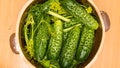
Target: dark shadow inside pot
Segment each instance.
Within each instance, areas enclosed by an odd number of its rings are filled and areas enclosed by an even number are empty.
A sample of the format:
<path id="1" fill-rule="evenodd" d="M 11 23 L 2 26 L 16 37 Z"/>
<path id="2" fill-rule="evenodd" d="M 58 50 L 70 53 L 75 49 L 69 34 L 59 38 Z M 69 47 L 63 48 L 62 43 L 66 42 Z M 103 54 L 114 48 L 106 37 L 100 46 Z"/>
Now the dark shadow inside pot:
<path id="1" fill-rule="evenodd" d="M 35 4 L 36 2 L 37 4 L 37 0 L 36 0 L 32 2 L 26 9 L 22 16 L 20 23 L 19 34 L 19 38 L 20 46 L 24 55 L 28 61 L 34 65 L 36 67 L 42 68 L 42 67 L 38 62 L 33 59 L 30 58 L 28 53 L 26 53 L 26 51 L 25 44 L 26 46 L 24 36 L 23 27 L 25 23 L 25 21 L 27 14 L 28 9 L 29 11 L 30 6 Z M 98 20 L 98 21 L 100 25 L 100 27 L 95 31 L 95 35 L 94 44 L 91 52 L 88 58 L 85 62 L 80 64 L 76 67 L 81 68 L 82 68 L 86 66 L 87 64 L 91 62 L 92 58 L 93 59 L 97 52 L 100 46 L 102 37 L 102 26 L 101 26 L 99 18 L 96 12 L 95 11 L 93 15 L 95 15 Z M 40 0 L 38 0 L 41 2 L 44 2 Z"/>

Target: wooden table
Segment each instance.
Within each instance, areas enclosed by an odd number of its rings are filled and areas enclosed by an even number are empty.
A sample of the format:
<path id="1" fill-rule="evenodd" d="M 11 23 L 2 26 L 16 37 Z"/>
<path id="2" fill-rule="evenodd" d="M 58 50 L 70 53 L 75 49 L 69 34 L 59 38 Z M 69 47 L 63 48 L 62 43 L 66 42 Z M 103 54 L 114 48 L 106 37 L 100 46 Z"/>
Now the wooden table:
<path id="1" fill-rule="evenodd" d="M 19 13 L 24 4 L 28 1 L 26 0 L 0 0 L 0 68 L 29 68 L 29 67 L 20 57 L 20 56 L 13 53 L 10 48 L 9 42 L 9 38 L 12 33 L 15 32 L 16 28 L 16 23 L 18 16 Z M 98 8 L 107 12 L 110 18 L 111 22 L 111 27 L 109 31 L 107 32 L 106 33 L 104 44 L 104 45 L 103 49 L 99 55 L 99 56 L 95 62 L 91 67 L 92 68 L 120 68 L 120 7 L 119 9 L 120 4 L 120 0 L 94 0 L 95 4 L 99 7 Z"/>

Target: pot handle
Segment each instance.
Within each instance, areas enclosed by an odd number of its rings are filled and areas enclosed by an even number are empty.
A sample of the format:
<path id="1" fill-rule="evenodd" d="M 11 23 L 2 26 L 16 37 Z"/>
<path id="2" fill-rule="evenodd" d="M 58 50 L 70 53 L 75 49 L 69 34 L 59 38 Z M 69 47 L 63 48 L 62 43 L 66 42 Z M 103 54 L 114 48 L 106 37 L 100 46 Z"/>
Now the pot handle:
<path id="1" fill-rule="evenodd" d="M 104 22 L 105 28 L 105 32 L 107 32 L 110 28 L 110 19 L 108 15 L 105 11 L 100 11 L 101 14 Z"/>
<path id="2" fill-rule="evenodd" d="M 12 33 L 9 40 L 10 44 L 10 47 L 13 52 L 13 53 L 18 54 L 19 54 L 19 50 L 18 52 L 16 45 L 17 43 L 16 42 L 16 38 L 15 33 Z"/>

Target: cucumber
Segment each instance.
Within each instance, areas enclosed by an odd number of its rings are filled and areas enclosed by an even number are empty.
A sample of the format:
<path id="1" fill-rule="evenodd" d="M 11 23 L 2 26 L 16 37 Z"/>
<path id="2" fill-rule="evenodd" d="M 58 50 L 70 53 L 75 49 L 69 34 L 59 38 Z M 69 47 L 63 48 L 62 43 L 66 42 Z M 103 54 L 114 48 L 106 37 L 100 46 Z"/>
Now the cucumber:
<path id="1" fill-rule="evenodd" d="M 54 28 L 55 36 L 51 36 L 51 37 L 48 49 L 47 58 L 50 60 L 54 60 L 58 59 L 59 55 L 62 45 L 62 41 L 63 29 L 63 25 L 61 20 L 58 20 L 54 22 Z"/>
<path id="2" fill-rule="evenodd" d="M 34 48 L 35 54 L 34 52 L 35 56 L 35 59 L 38 61 L 42 60 L 44 57 L 46 53 L 48 43 L 49 37 L 49 36 L 48 32 L 47 27 L 44 22 L 42 22 L 35 34 L 34 37 Z"/>
<path id="3" fill-rule="evenodd" d="M 62 50 L 61 51 L 60 58 L 60 62 L 61 68 L 69 68 L 69 67 L 72 63 L 74 58 L 77 47 L 78 42 L 80 34 L 80 26 L 78 26 L 74 27 L 68 34 L 68 37 L 66 42 L 65 45 L 62 46 L 64 46 Z"/>
<path id="4" fill-rule="evenodd" d="M 72 16 L 76 18 L 84 24 L 90 28 L 96 30 L 98 27 L 99 26 L 97 21 L 93 16 L 88 13 L 87 12 L 76 0 L 60 0 L 61 4 L 61 5 L 66 11 L 67 12 L 72 15 Z"/>
<path id="5" fill-rule="evenodd" d="M 85 62 L 89 55 L 92 49 L 94 38 L 94 30 L 92 30 L 86 27 L 83 27 L 83 29 L 80 39 L 77 50 L 76 55 L 76 60 L 80 63 L 81 63 Z"/>

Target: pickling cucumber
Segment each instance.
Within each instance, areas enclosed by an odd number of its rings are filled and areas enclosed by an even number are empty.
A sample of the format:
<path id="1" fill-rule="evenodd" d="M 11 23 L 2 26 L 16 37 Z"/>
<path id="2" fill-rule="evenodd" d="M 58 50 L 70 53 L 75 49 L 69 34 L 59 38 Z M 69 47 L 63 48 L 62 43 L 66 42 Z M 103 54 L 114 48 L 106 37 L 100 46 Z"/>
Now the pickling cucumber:
<path id="1" fill-rule="evenodd" d="M 50 60 L 54 60 L 58 59 L 59 55 L 62 45 L 62 41 L 63 29 L 63 25 L 61 20 L 58 20 L 54 22 L 54 31 L 55 35 L 53 37 L 52 35 L 49 43 L 49 45 L 47 55 L 48 59 Z"/>
<path id="2" fill-rule="evenodd" d="M 94 36 L 94 30 L 90 29 L 86 27 L 83 27 L 83 29 L 80 39 L 77 50 L 76 55 L 76 60 L 80 63 L 86 62 L 85 61 L 88 57 L 90 53 L 93 46 Z"/>
<path id="3" fill-rule="evenodd" d="M 80 34 L 80 28 L 81 27 L 77 26 L 75 27 L 68 33 L 68 37 L 66 42 L 65 45 L 64 44 L 60 55 L 60 62 L 61 68 L 69 68 L 69 67 L 72 63 L 74 58 L 77 46 Z"/>
<path id="4" fill-rule="evenodd" d="M 90 28 L 96 30 L 98 27 L 99 26 L 97 21 L 93 16 L 88 13 L 87 12 L 81 5 L 82 4 L 80 4 L 75 0 L 60 0 L 61 4 L 61 5 L 66 11 L 67 12 L 79 20 L 84 24 Z"/>
<path id="5" fill-rule="evenodd" d="M 34 36 L 34 49 L 35 53 L 34 51 L 35 56 L 34 54 L 36 60 L 38 61 L 43 59 L 46 53 L 48 43 L 49 37 L 49 36 L 48 32 L 47 27 L 43 21 L 36 32 L 36 34 Z"/>

